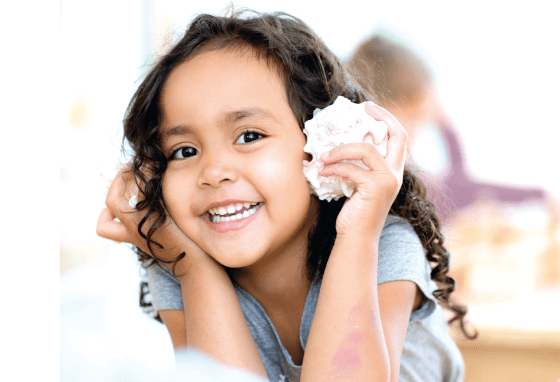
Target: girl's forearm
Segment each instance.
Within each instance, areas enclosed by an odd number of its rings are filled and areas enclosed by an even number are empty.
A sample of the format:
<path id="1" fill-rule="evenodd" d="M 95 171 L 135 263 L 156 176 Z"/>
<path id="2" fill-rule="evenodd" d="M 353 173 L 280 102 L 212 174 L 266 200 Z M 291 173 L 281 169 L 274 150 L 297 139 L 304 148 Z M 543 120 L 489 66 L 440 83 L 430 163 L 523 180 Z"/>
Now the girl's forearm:
<path id="1" fill-rule="evenodd" d="M 379 238 L 367 238 L 362 235 L 349 235 L 337 238 L 326 268 L 316 309 L 305 352 L 302 371 L 302 381 L 332 380 L 343 381 L 388 381 L 390 377 L 390 362 L 380 317 L 377 290 L 377 250 Z"/>
<path id="2" fill-rule="evenodd" d="M 207 262 L 201 262 L 189 268 L 188 272 L 180 277 L 185 313 L 187 337 L 187 346 L 200 350 L 217 360 L 227 365 L 247 370 L 266 377 L 266 371 L 255 343 L 249 330 L 238 299 L 230 279 L 223 267 L 211 260 Z"/>

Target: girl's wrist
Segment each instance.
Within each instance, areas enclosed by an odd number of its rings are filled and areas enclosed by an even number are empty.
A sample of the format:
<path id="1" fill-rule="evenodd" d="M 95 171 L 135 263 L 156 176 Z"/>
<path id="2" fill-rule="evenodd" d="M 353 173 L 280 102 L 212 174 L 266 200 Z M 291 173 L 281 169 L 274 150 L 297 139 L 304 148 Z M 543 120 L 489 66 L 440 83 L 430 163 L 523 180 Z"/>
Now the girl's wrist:
<path id="1" fill-rule="evenodd" d="M 350 232 L 338 234 L 333 248 L 339 247 L 344 249 L 344 254 L 359 253 L 369 256 L 372 252 L 376 252 L 380 241 L 381 230 L 378 232 Z"/>
<path id="2" fill-rule="evenodd" d="M 337 239 L 349 240 L 351 242 L 360 242 L 364 241 L 368 242 L 373 239 L 378 243 L 386 220 L 388 215 L 386 214 L 380 214 L 376 215 L 372 214 L 367 217 L 367 221 L 342 224 L 337 224 Z"/>
<path id="3" fill-rule="evenodd" d="M 217 272 L 222 273 L 220 272 L 226 273 L 224 267 L 208 255 L 192 257 L 191 258 L 188 253 L 177 263 L 177 270 L 175 273 L 177 277 L 181 283 L 186 279 L 190 277 L 194 274 L 204 274 Z"/>

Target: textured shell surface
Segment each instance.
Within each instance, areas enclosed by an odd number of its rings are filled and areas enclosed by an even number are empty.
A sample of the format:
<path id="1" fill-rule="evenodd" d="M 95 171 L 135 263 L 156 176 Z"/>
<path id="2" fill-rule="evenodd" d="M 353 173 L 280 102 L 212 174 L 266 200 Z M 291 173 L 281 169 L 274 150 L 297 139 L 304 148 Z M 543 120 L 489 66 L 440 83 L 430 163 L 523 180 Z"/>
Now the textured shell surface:
<path id="1" fill-rule="evenodd" d="M 324 177 L 318 174 L 324 165 L 320 158 L 322 154 L 340 145 L 350 143 L 368 143 L 373 145 L 384 158 L 387 154 L 387 125 L 382 121 L 377 121 L 365 111 L 365 103 L 356 104 L 340 95 L 333 104 L 323 109 L 315 109 L 313 118 L 305 122 L 303 131 L 307 137 L 307 141 L 303 151 L 312 155 L 312 161 L 304 161 L 304 174 L 307 180 L 311 193 L 318 196 L 322 200 L 337 200 L 343 196 L 349 197 L 356 191 L 355 183 L 337 176 Z M 363 168 L 368 168 L 360 161 L 349 161 Z"/>

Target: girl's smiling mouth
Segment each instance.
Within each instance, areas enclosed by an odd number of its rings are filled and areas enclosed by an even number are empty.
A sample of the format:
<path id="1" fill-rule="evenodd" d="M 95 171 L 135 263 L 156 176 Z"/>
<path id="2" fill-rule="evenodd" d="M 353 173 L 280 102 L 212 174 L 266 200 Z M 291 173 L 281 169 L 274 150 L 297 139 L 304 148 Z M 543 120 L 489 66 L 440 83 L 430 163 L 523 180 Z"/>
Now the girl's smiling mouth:
<path id="1" fill-rule="evenodd" d="M 254 203 L 246 202 L 238 202 L 223 206 L 210 208 L 204 216 L 205 222 L 214 230 L 220 233 L 241 229 L 249 223 L 255 218 L 263 203 L 261 202 Z"/>

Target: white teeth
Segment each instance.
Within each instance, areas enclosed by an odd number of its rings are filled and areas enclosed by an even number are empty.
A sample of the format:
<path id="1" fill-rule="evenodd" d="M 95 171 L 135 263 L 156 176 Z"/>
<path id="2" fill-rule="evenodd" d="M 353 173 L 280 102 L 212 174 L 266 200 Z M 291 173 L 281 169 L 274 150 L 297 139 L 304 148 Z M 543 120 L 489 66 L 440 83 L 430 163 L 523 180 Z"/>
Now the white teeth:
<path id="1" fill-rule="evenodd" d="M 254 203 L 244 202 L 246 203 L 242 203 L 232 204 L 227 206 L 223 206 L 209 209 L 210 210 L 208 212 L 212 215 L 221 215 L 232 214 L 244 208 L 249 208 L 253 205 L 255 205 L 258 203 Z"/>
<path id="2" fill-rule="evenodd" d="M 248 217 L 255 213 L 259 209 L 260 205 L 256 204 L 251 208 L 241 213 L 231 216 L 222 216 L 215 214 L 216 210 L 220 212 L 221 207 L 214 209 L 208 210 L 211 214 L 211 221 L 214 223 L 218 223 L 232 221 L 237 220 Z M 248 204 L 250 208 L 251 204 L 250 203 L 244 203 L 239 209 L 243 208 L 247 204 Z M 228 212 L 230 209 L 231 206 L 228 206 Z M 234 213 L 236 209 L 235 208 Z"/>

